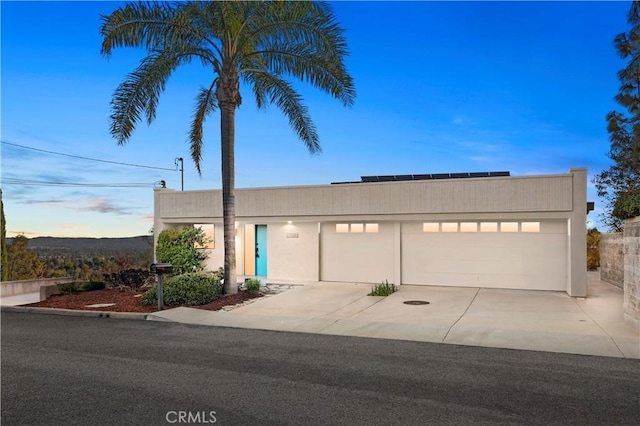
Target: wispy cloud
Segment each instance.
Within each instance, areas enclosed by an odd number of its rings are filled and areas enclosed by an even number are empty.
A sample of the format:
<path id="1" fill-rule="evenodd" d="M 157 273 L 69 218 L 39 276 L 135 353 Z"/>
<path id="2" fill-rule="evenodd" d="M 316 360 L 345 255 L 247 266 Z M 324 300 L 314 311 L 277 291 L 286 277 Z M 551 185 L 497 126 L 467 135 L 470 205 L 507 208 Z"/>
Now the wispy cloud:
<path id="1" fill-rule="evenodd" d="M 130 212 L 123 208 L 115 206 L 111 201 L 101 198 L 100 199 L 90 200 L 85 201 L 79 204 L 74 207 L 68 207 L 78 211 L 108 213 L 114 213 L 120 215 L 132 214 Z"/>
<path id="2" fill-rule="evenodd" d="M 2 145 L 2 162 L 3 166 L 18 161 L 34 161 L 42 156 L 36 153 L 24 150 L 20 150 L 14 147 L 7 147 L 4 145 Z"/>
<path id="3" fill-rule="evenodd" d="M 59 206 L 65 203 L 65 201 L 58 199 L 42 199 L 40 200 L 33 199 L 29 200 L 26 200 L 23 204 L 37 205 L 50 207 L 54 207 Z"/>
<path id="4" fill-rule="evenodd" d="M 36 205 L 41 207 L 54 208 L 62 208 L 80 212 L 91 212 L 108 213 L 120 215 L 127 215 L 132 214 L 128 209 L 117 206 L 110 200 L 103 198 L 95 198 L 97 199 L 92 199 L 73 201 L 55 199 L 33 200 L 24 201 L 25 204 Z"/>
<path id="5" fill-rule="evenodd" d="M 85 180 L 83 177 L 75 175 L 71 176 L 71 175 L 64 176 L 49 174 L 38 174 L 33 177 L 40 181 L 51 183 L 65 183 L 70 182 L 77 183 L 81 182 Z"/>

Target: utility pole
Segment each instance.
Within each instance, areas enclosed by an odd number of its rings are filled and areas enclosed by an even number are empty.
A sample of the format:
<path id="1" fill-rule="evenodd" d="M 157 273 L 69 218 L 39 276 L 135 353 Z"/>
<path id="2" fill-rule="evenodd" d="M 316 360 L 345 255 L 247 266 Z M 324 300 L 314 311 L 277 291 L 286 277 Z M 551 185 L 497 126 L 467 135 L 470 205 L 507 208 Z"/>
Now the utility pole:
<path id="1" fill-rule="evenodd" d="M 184 191 L 184 167 L 183 158 L 181 157 L 177 158 L 176 157 L 175 163 L 176 167 L 180 167 L 181 175 L 181 191 Z M 180 162 L 180 166 L 178 166 L 178 162 Z"/>

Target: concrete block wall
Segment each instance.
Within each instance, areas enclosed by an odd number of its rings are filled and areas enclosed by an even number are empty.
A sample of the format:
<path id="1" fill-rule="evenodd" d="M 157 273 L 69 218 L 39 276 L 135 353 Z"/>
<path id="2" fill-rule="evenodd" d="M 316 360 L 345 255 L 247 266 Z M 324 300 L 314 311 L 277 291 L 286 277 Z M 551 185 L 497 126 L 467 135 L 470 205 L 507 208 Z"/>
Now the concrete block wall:
<path id="1" fill-rule="evenodd" d="M 600 241 L 600 279 L 618 287 L 623 288 L 624 282 L 624 242 L 623 233 L 613 233 L 611 234 L 601 234 Z"/>
<path id="2" fill-rule="evenodd" d="M 624 245 L 624 311 L 625 321 L 636 328 L 640 328 L 640 216 L 626 221 L 623 235 Z"/>
<path id="3" fill-rule="evenodd" d="M 7 297 L 30 293 L 38 292 L 42 286 L 55 285 L 59 283 L 66 283 L 74 281 L 74 279 L 70 277 L 63 277 L 61 278 L 46 278 L 26 280 L 11 281 L 7 281 L 0 283 L 0 297 Z"/>

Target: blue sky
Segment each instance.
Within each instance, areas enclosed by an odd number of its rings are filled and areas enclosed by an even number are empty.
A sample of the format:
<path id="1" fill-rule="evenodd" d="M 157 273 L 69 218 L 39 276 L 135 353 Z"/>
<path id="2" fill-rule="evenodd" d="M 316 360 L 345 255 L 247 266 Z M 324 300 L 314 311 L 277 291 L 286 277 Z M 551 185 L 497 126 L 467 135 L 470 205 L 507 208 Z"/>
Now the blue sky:
<path id="1" fill-rule="evenodd" d="M 319 130 L 323 154 L 310 156 L 276 106 L 257 111 L 248 91 L 236 116 L 236 187 L 304 185 L 357 180 L 363 175 L 404 174 L 508 170 L 513 175 L 566 173 L 571 167 L 588 167 L 590 178 L 608 166 L 609 143 L 604 116 L 617 107 L 612 99 L 618 90 L 617 71 L 625 65 L 613 48 L 612 38 L 629 28 L 625 18 L 631 2 L 336 2 L 333 9 L 346 32 L 350 53 L 346 63 L 356 83 L 357 97 L 354 107 L 345 109 L 339 102 L 303 84 L 298 86 Z M 203 173 L 199 177 L 189 156 L 187 135 L 197 88 L 210 82 L 210 71 L 196 64 L 177 71 L 162 94 L 156 120 L 151 126 L 141 123 L 126 146 L 118 146 L 108 131 L 111 94 L 127 73 L 136 67 L 143 51 L 118 49 L 108 61 L 100 55 L 100 15 L 112 13 L 122 2 L 19 2 L 1 1 L 1 141 L 2 186 L 8 235 L 114 237 L 148 234 L 153 218 L 153 183 L 163 179 L 169 188 L 180 190 L 180 173 L 175 170 L 175 157 L 185 158 L 185 190 L 220 189 L 219 118 L 215 115 L 206 121 Z M 171 169 L 159 170 L 91 161 L 16 147 L 8 143 L 78 156 Z M 588 218 L 597 226 L 601 204 L 590 182 L 587 197 L 598 205 Z M 145 188 L 103 187 L 94 184 L 133 184 L 147 184 Z M 79 186 L 60 186 L 70 182 Z"/>

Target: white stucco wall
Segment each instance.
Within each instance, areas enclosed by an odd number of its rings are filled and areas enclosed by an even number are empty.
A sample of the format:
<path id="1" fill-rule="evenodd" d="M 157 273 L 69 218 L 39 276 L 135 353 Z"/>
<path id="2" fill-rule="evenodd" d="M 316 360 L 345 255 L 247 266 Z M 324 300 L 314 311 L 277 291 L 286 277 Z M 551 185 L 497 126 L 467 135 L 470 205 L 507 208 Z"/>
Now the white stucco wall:
<path id="1" fill-rule="evenodd" d="M 289 281 L 293 280 L 308 281 L 318 281 L 319 253 L 318 223 L 294 223 L 290 224 L 274 223 L 267 225 L 267 251 L 268 255 L 267 266 L 268 275 L 270 280 L 278 280 Z"/>
<path id="2" fill-rule="evenodd" d="M 207 249 L 208 258 L 205 260 L 204 265 L 206 271 L 215 271 L 224 265 L 224 249 L 223 228 L 222 223 L 213 223 L 214 229 L 214 249 Z"/>

